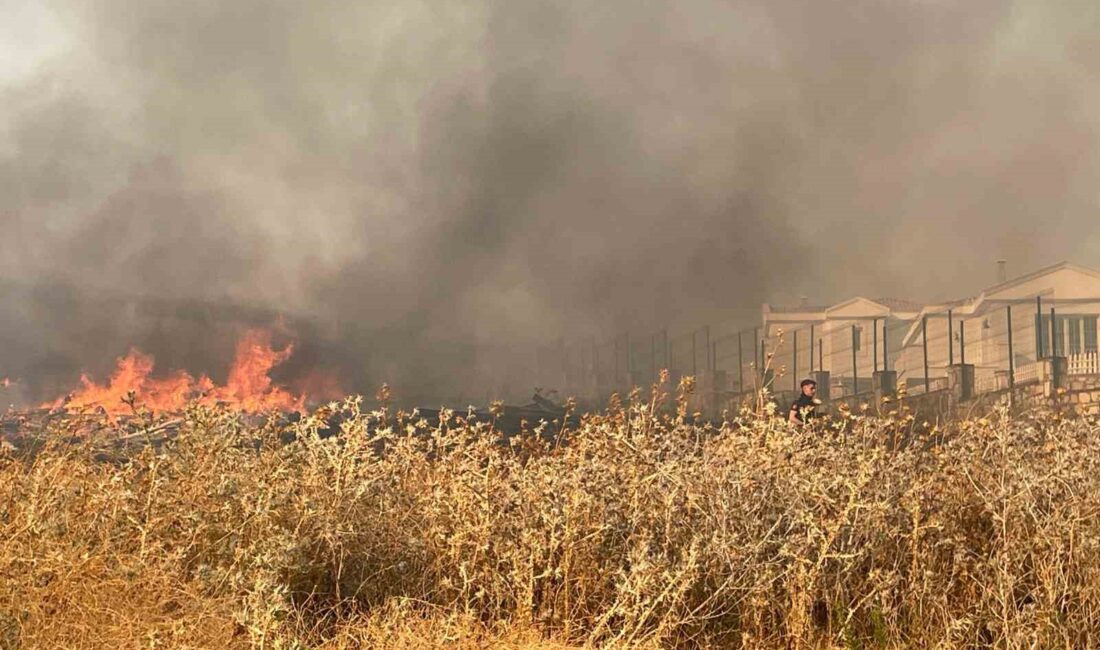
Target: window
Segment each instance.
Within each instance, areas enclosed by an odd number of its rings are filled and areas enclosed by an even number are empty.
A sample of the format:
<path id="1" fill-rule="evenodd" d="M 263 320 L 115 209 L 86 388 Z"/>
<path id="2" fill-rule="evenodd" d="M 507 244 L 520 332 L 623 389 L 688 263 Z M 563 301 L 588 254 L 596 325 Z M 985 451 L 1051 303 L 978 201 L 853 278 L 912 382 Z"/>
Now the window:
<path id="1" fill-rule="evenodd" d="M 1050 314 L 1039 315 L 1035 314 L 1036 331 L 1035 338 L 1037 356 L 1041 358 L 1054 355 L 1065 356 L 1097 351 L 1097 315 L 1057 315 L 1054 324 L 1054 336 L 1051 340 Z"/>
<path id="2" fill-rule="evenodd" d="M 860 352 L 862 347 L 862 327 L 857 326 L 852 329 L 853 342 L 852 340 L 853 347 L 856 352 Z"/>

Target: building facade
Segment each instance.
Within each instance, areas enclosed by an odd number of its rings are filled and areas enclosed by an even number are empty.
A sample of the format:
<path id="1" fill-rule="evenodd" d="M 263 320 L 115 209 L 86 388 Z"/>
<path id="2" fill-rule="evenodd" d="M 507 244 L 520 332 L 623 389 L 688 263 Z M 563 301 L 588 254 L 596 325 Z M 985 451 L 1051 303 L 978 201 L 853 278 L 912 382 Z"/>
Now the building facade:
<path id="1" fill-rule="evenodd" d="M 826 307 L 783 307 L 763 305 L 763 346 L 770 351 L 778 377 L 774 381 L 781 390 L 815 369 L 830 372 L 830 393 L 835 396 L 871 391 L 873 373 L 882 370 L 896 371 L 899 384 L 912 392 L 925 392 L 946 386 L 950 366 L 964 363 L 973 365 L 978 388 L 993 390 L 1006 387 L 1010 380 L 1028 381 L 1037 370 L 1039 360 L 1053 355 L 1069 357 L 1071 367 L 1084 367 L 1096 363 L 1098 351 L 1098 319 L 1100 315 L 1100 271 L 1065 261 L 989 287 L 973 297 L 926 305 L 899 299 L 857 297 Z"/>

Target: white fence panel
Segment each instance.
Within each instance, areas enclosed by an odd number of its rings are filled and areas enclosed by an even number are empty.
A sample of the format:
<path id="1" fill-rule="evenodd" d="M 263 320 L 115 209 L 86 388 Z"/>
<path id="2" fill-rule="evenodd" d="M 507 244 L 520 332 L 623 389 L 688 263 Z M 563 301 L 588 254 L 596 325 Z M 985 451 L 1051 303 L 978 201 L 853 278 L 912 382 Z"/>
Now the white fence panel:
<path id="1" fill-rule="evenodd" d="M 1100 374 L 1100 353 L 1094 352 L 1088 352 L 1069 356 L 1067 360 L 1068 362 L 1068 373 L 1071 375 L 1096 374 Z"/>
<path id="2" fill-rule="evenodd" d="M 1038 381 L 1040 377 L 1040 364 L 1036 362 L 1022 364 L 1022 365 L 1015 369 L 1014 379 L 1016 384 L 1033 382 Z"/>

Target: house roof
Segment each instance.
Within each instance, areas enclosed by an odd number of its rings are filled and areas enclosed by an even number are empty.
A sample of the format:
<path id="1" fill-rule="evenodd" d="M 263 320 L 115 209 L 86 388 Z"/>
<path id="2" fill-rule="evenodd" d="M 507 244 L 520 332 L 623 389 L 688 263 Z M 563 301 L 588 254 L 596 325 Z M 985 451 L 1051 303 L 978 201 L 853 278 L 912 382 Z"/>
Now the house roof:
<path id="1" fill-rule="evenodd" d="M 959 315 L 970 315 L 980 312 L 985 302 L 995 295 L 1062 270 L 1070 270 L 1084 274 L 1100 280 L 1100 271 L 1067 261 L 1062 261 L 992 286 L 981 292 L 978 296 L 927 306 L 922 309 L 907 332 L 903 340 L 903 345 L 908 345 L 919 332 L 922 316 L 936 314 L 942 314 L 949 309 L 962 307 Z"/>
<path id="2" fill-rule="evenodd" d="M 1063 261 L 1056 264 L 1041 268 L 1032 272 L 992 286 L 986 289 L 982 293 L 982 297 L 998 293 L 1063 269 L 1067 270 L 1071 270 L 1095 277 L 1096 279 L 1100 280 L 1100 270 L 1090 268 L 1067 261 Z"/>
<path id="3" fill-rule="evenodd" d="M 912 312 L 919 311 L 924 305 L 921 303 L 905 299 L 891 298 L 875 298 L 873 301 L 885 306 L 893 311 L 902 312 Z"/>
<path id="4" fill-rule="evenodd" d="M 768 311 L 772 313 L 818 313 L 823 312 L 830 307 L 826 305 L 768 305 Z"/>
<path id="5" fill-rule="evenodd" d="M 1100 271 L 1066 261 L 1063 261 L 989 287 L 976 296 L 931 304 L 890 297 L 866 298 L 858 296 L 830 305 L 764 305 L 765 326 L 769 320 L 785 322 L 819 322 L 834 318 L 838 319 L 882 316 L 884 312 L 892 316 L 911 318 L 913 322 L 903 339 L 905 345 L 909 344 L 915 334 L 919 333 L 921 319 L 927 315 L 943 315 L 950 309 L 958 310 L 956 315 L 963 316 L 974 314 L 983 309 L 986 302 L 996 295 L 1050 274 L 1067 269 L 1090 276 L 1100 281 Z M 858 311 L 861 304 L 868 313 L 864 315 L 857 315 L 849 312 Z M 785 315 L 770 320 L 768 314 Z"/>
<path id="6" fill-rule="evenodd" d="M 813 305 L 792 306 L 786 305 L 773 306 L 765 303 L 763 317 L 766 336 L 772 326 L 825 323 L 830 320 L 838 321 L 893 317 L 911 318 L 922 306 L 918 303 L 904 299 L 888 298 L 868 298 L 857 296 L 829 306 Z"/>
<path id="7" fill-rule="evenodd" d="M 863 303 L 869 306 L 875 306 L 891 312 L 915 312 L 920 310 L 923 305 L 910 300 L 894 298 L 867 298 L 858 296 L 830 305 L 765 305 L 765 312 L 777 314 L 799 314 L 812 315 L 814 320 L 824 320 L 828 312 L 833 312 L 856 304 Z"/>
<path id="8" fill-rule="evenodd" d="M 873 310 L 878 314 L 889 311 L 889 307 L 878 302 L 878 301 L 860 296 L 856 296 L 831 306 L 826 310 L 826 314 L 834 314 L 838 312 L 852 312 L 854 307 L 858 311 L 858 307 L 862 307 L 866 310 Z"/>

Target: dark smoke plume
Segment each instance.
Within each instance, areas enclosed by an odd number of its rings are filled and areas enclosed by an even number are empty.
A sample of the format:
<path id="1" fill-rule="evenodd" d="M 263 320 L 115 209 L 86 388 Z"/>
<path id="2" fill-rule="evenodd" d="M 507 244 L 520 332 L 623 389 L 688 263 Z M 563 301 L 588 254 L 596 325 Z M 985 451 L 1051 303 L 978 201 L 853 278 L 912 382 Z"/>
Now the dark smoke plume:
<path id="1" fill-rule="evenodd" d="M 47 393 L 85 369 L 103 373 L 131 344 L 147 348 L 163 364 L 217 375 L 233 347 L 233 323 L 263 323 L 281 315 L 288 335 L 302 341 L 304 361 L 338 367 L 348 388 L 365 392 L 388 380 L 405 400 L 431 403 L 524 397 L 534 383 L 534 349 L 543 343 L 757 317 L 760 302 L 809 295 L 818 303 L 857 293 L 931 299 L 977 290 L 993 280 L 993 260 L 1007 257 L 1018 271 L 1065 258 L 1096 264 L 1096 227 L 1098 10 L 1093 3 L 815 1 L 811 0 L 690 0 L 685 2 L 496 0 L 386 3 L 265 1 L 15 2 L 0 50 L 12 63 L 0 72 L 0 188 L 3 374 L 22 376 Z"/>

